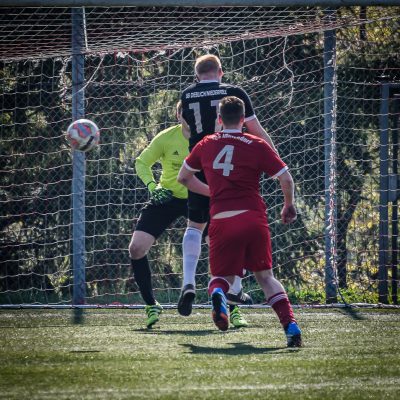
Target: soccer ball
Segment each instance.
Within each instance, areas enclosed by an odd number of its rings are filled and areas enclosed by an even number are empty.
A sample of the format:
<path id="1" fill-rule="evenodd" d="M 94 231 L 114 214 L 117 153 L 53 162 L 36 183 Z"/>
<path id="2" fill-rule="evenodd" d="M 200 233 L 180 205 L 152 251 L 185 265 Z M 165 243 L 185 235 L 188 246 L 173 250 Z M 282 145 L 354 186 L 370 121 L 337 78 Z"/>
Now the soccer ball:
<path id="1" fill-rule="evenodd" d="M 80 119 L 71 123 L 67 130 L 67 138 L 70 144 L 73 149 L 85 152 L 90 150 L 99 144 L 100 138 L 100 133 L 99 129 L 95 123 L 87 119 Z"/>

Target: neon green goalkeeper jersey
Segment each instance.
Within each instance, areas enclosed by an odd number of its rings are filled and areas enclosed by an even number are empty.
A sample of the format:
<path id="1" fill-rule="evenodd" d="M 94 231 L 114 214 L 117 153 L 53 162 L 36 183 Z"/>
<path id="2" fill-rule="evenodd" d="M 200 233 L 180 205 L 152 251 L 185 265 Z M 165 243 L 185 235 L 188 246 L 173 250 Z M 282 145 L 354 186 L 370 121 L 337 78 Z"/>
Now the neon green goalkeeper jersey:
<path id="1" fill-rule="evenodd" d="M 165 130 L 156 135 L 150 143 L 142 152 L 136 160 L 135 165 L 137 174 L 146 186 L 151 190 L 155 188 L 154 184 L 149 183 L 155 180 L 151 167 L 159 160 L 162 166 L 162 172 L 158 186 L 171 190 L 174 197 L 185 199 L 188 197 L 187 190 L 185 187 L 177 182 L 177 176 L 184 159 L 189 153 L 188 148 L 189 144 L 187 139 L 183 135 L 181 125 L 176 125 Z"/>

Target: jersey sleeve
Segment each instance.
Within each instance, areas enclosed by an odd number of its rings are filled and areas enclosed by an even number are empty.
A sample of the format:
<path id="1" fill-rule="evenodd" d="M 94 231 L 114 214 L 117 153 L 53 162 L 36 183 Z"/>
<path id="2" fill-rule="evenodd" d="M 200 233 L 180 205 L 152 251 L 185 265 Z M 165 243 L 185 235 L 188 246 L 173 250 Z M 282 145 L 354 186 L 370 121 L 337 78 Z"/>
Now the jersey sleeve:
<path id="1" fill-rule="evenodd" d="M 201 153 L 202 151 L 203 141 L 202 141 L 197 144 L 186 158 L 184 162 L 185 167 L 191 171 L 193 171 L 197 172 L 201 170 L 202 170 Z"/>
<path id="2" fill-rule="evenodd" d="M 246 122 L 252 119 L 256 118 L 255 112 L 250 98 L 246 92 L 242 89 L 238 87 L 235 87 L 235 91 L 234 91 L 233 95 L 239 98 L 244 102 L 245 106 L 245 122 Z"/>
<path id="3" fill-rule="evenodd" d="M 136 171 L 139 177 L 143 182 L 147 186 L 150 182 L 155 181 L 153 173 L 151 167 L 160 159 L 163 154 L 163 146 L 159 135 L 157 135 L 136 159 L 135 164 Z"/>
<path id="4" fill-rule="evenodd" d="M 261 162 L 260 169 L 264 172 L 266 172 L 269 176 L 273 178 L 277 178 L 286 171 L 288 170 L 288 166 L 285 163 L 279 156 L 271 147 L 269 144 L 263 141 L 260 141 L 260 158 Z"/>

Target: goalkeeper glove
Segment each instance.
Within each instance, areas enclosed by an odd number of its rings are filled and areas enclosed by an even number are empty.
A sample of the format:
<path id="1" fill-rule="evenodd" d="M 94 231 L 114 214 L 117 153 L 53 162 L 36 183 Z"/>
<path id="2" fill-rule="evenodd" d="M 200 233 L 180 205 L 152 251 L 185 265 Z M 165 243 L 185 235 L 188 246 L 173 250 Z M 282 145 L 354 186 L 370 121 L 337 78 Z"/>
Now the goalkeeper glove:
<path id="1" fill-rule="evenodd" d="M 160 205 L 165 204 L 172 200 L 173 196 L 173 195 L 172 191 L 161 187 L 154 189 L 151 193 L 151 200 L 152 204 L 156 205 Z"/>

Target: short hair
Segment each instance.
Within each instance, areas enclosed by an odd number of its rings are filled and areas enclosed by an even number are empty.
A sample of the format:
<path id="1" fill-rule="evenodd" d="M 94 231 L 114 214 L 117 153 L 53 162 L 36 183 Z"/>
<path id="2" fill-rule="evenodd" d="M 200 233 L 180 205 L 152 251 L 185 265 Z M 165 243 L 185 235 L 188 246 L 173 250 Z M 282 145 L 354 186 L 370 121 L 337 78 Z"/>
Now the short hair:
<path id="1" fill-rule="evenodd" d="M 178 115 L 182 113 L 182 102 L 183 101 L 179 100 L 176 105 L 176 112 Z"/>
<path id="2" fill-rule="evenodd" d="M 237 97 L 233 96 L 227 96 L 222 99 L 219 106 L 219 112 L 221 116 L 222 121 L 224 125 L 237 125 L 240 121 L 240 120 L 245 114 L 245 106 L 243 101 Z"/>
<path id="3" fill-rule="evenodd" d="M 221 62 L 217 56 L 210 54 L 206 54 L 196 59 L 195 66 L 195 72 L 198 76 L 199 75 L 211 72 L 218 72 L 218 70 L 222 68 Z"/>

